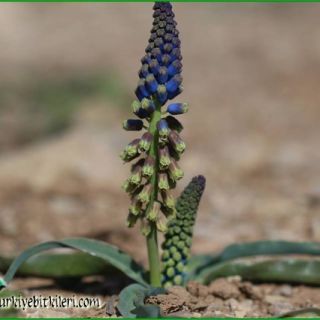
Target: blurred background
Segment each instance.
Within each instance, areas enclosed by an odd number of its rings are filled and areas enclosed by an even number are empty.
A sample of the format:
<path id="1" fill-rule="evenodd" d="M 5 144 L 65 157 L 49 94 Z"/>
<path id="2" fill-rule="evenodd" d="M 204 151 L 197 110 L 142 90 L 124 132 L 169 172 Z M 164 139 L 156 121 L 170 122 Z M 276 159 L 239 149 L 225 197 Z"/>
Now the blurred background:
<path id="1" fill-rule="evenodd" d="M 129 200 L 120 187 L 129 172 L 129 166 L 124 166 L 119 158 L 120 151 L 136 135 L 122 131 L 121 122 L 131 116 L 130 107 L 138 77 L 137 73 L 152 24 L 152 3 L 41 3 L 2 3 L 0 13 L 0 236 L 0 253 L 12 255 L 29 245 L 46 240 L 75 236 L 87 236 L 110 241 L 135 254 L 137 260 L 145 262 L 144 240 L 137 230 L 128 230 L 125 225 Z M 185 126 L 183 137 L 188 147 L 181 164 L 186 176 L 179 185 L 177 194 L 194 175 L 201 173 L 207 177 L 207 188 L 200 208 L 193 251 L 197 252 L 216 251 L 231 243 L 261 239 L 320 240 L 320 106 L 320 53 L 319 4 L 258 4 L 176 3 L 174 7 L 182 41 L 184 92 L 178 100 L 190 102 L 190 112 L 180 118 Z"/>

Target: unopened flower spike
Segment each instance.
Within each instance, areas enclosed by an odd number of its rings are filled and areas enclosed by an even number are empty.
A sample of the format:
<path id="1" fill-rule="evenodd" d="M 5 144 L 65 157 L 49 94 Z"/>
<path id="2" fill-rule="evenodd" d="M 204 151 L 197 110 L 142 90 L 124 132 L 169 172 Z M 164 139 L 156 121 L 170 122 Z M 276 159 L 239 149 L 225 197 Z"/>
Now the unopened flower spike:
<path id="1" fill-rule="evenodd" d="M 154 20 L 145 54 L 141 60 L 141 66 L 138 73 L 139 77 L 135 93 L 137 100 L 132 103 L 132 112 L 138 118 L 125 121 L 123 125 L 124 129 L 133 131 L 146 130 L 142 135 L 127 147 L 121 156 L 123 160 L 128 161 L 137 158 L 143 161 L 139 167 L 134 167 L 131 175 L 124 185 L 124 189 L 131 195 L 132 201 L 129 211 L 128 223 L 131 227 L 137 219 L 141 220 L 141 232 L 146 236 L 149 255 L 150 275 L 151 284 L 155 286 L 161 286 L 160 271 L 160 262 L 157 245 L 157 231 L 166 232 L 170 219 L 175 215 L 174 198 L 168 190 L 175 187 L 176 181 L 182 178 L 183 173 L 176 162 L 180 154 L 185 150 L 185 145 L 178 134 L 182 129 L 182 124 L 172 116 L 187 112 L 187 103 L 173 102 L 166 107 L 167 101 L 173 99 L 182 92 L 182 57 L 180 48 L 181 44 L 172 6 L 169 2 L 155 2 L 153 16 Z"/>
<path id="2" fill-rule="evenodd" d="M 168 227 L 168 231 L 165 236 L 165 240 L 162 246 L 163 250 L 162 258 L 163 272 L 162 282 L 165 287 L 168 287 L 172 285 L 182 285 L 185 279 L 186 266 L 190 255 L 190 250 L 192 242 L 193 228 L 195 222 L 198 206 L 205 188 L 205 177 L 201 176 L 194 177 L 187 187 L 186 187 L 177 201 L 176 206 L 176 218 L 170 220 Z"/>

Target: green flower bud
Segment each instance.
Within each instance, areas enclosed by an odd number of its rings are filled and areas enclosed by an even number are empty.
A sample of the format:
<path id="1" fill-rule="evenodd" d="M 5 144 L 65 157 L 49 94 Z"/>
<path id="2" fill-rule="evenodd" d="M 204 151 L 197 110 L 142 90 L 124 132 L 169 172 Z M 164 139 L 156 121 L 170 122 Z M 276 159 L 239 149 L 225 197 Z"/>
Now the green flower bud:
<path id="1" fill-rule="evenodd" d="M 151 230 L 151 226 L 150 225 L 147 221 L 143 220 L 141 220 L 141 224 L 140 229 L 142 235 L 146 237 L 150 234 Z"/>
<path id="2" fill-rule="evenodd" d="M 159 232 L 163 232 L 163 233 L 167 232 L 167 220 L 164 215 L 158 215 L 156 222 L 156 226 Z"/>
<path id="3" fill-rule="evenodd" d="M 151 133 L 147 132 L 145 133 L 144 133 L 140 140 L 139 144 L 139 148 L 142 152 L 146 152 L 149 151 L 153 138 L 153 135 Z"/>
<path id="4" fill-rule="evenodd" d="M 139 110 L 141 107 L 141 105 L 139 101 L 135 100 L 134 100 L 131 105 L 132 111 L 134 114 L 137 114 Z"/>
<path id="5" fill-rule="evenodd" d="M 130 194 L 134 193 L 137 189 L 137 185 L 133 184 L 129 181 L 129 179 L 125 181 L 122 186 L 122 189 L 126 192 Z"/>
<path id="6" fill-rule="evenodd" d="M 164 288 L 167 289 L 173 286 L 173 283 L 171 281 L 167 281 L 166 283 L 165 281 Z"/>
<path id="7" fill-rule="evenodd" d="M 178 241 L 176 245 L 177 247 L 177 248 L 181 249 L 185 248 L 185 243 L 182 241 Z"/>
<path id="8" fill-rule="evenodd" d="M 158 216 L 160 212 L 160 205 L 161 207 L 160 203 L 155 201 L 152 206 L 151 210 L 147 213 L 147 219 L 151 221 L 156 221 Z"/>
<path id="9" fill-rule="evenodd" d="M 184 263 L 180 262 L 176 265 L 176 269 L 177 269 L 179 273 L 183 273 L 185 271 L 185 267 Z"/>
<path id="10" fill-rule="evenodd" d="M 176 275 L 173 280 L 173 283 L 176 285 L 180 285 L 178 286 L 182 285 L 183 281 L 183 277 L 180 275 Z"/>
<path id="11" fill-rule="evenodd" d="M 155 160 L 152 156 L 148 156 L 146 160 L 142 169 L 142 175 L 149 178 L 153 175 L 154 171 Z"/>
<path id="12" fill-rule="evenodd" d="M 169 185 L 168 178 L 166 173 L 160 173 L 159 175 L 158 186 L 160 190 L 167 190 L 169 189 Z"/>
<path id="13" fill-rule="evenodd" d="M 168 208 L 171 209 L 175 209 L 175 199 L 172 194 L 167 191 L 161 193 L 164 205 Z"/>
<path id="14" fill-rule="evenodd" d="M 134 197 L 129 208 L 129 212 L 133 215 L 137 216 L 138 215 L 141 213 L 141 203 L 135 198 Z"/>
<path id="15" fill-rule="evenodd" d="M 173 254 L 173 259 L 178 262 L 181 261 L 182 257 L 182 256 L 178 251 Z"/>
<path id="16" fill-rule="evenodd" d="M 139 146 L 140 139 L 134 139 L 133 141 L 129 143 L 125 149 L 120 155 L 120 157 L 122 160 L 127 162 L 130 161 L 139 155 L 138 144 Z"/>
<path id="17" fill-rule="evenodd" d="M 170 259 L 165 262 L 166 266 L 171 267 L 175 266 L 175 261 L 172 259 Z"/>
<path id="18" fill-rule="evenodd" d="M 142 168 L 140 164 L 133 166 L 132 171 L 132 173 L 129 179 L 129 183 L 130 183 L 134 185 L 139 185 L 141 181 L 142 177 L 142 173 L 141 172 Z"/>
<path id="19" fill-rule="evenodd" d="M 155 110 L 155 106 L 153 101 L 149 99 L 145 98 L 144 97 L 141 101 L 141 107 L 145 110 L 150 114 Z"/>
<path id="20" fill-rule="evenodd" d="M 147 203 L 149 202 L 152 190 L 152 186 L 150 184 L 146 184 L 148 185 L 145 185 L 140 193 L 138 194 L 137 199 L 137 200 L 142 202 L 143 203 Z"/>
<path id="21" fill-rule="evenodd" d="M 159 161 L 160 169 L 162 170 L 167 169 L 171 162 L 171 160 L 169 155 L 169 151 L 167 146 L 165 146 L 159 150 Z"/>
<path id="22" fill-rule="evenodd" d="M 172 254 L 172 255 L 178 251 L 176 247 L 170 247 L 169 250 L 170 254 Z"/>
<path id="23" fill-rule="evenodd" d="M 175 275 L 175 269 L 173 267 L 169 267 L 166 272 L 166 275 L 171 278 Z"/>
<path id="24" fill-rule="evenodd" d="M 164 250 L 162 254 L 162 258 L 163 260 L 167 260 L 170 256 L 170 254 L 168 250 Z"/>
<path id="25" fill-rule="evenodd" d="M 169 172 L 170 178 L 174 181 L 176 181 L 182 178 L 183 178 L 184 174 L 183 172 L 178 165 L 175 160 L 172 159 L 172 160 L 169 166 Z"/>
<path id="26" fill-rule="evenodd" d="M 127 218 L 127 225 L 129 228 L 133 227 L 136 223 L 138 218 L 137 216 L 129 213 L 128 217 Z"/>
<path id="27" fill-rule="evenodd" d="M 170 142 L 174 149 L 178 154 L 182 154 L 185 150 L 186 146 L 182 139 L 181 139 L 179 135 L 176 131 L 172 130 L 171 130 L 168 137 Z"/>

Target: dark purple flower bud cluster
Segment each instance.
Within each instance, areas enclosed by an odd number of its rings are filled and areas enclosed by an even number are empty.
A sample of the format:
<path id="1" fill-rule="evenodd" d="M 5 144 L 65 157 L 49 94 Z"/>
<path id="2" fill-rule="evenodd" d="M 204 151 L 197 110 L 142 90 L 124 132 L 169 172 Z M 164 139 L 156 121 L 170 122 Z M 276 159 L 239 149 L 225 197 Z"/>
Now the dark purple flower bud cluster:
<path id="1" fill-rule="evenodd" d="M 175 22 L 171 4 L 167 2 L 160 2 L 154 4 L 154 20 L 148 45 L 145 51 L 146 55 L 141 60 L 142 66 L 139 72 L 140 80 L 135 92 L 137 97 L 140 101 L 145 98 L 152 99 L 154 96 L 163 106 L 168 99 L 172 99 L 182 92 L 182 80 L 181 73 L 182 69 L 179 32 L 176 28 L 177 23 Z"/>
<path id="2" fill-rule="evenodd" d="M 145 51 L 145 55 L 141 60 L 142 64 L 139 74 L 139 81 L 135 93 L 138 99 L 132 103 L 132 112 L 140 119 L 130 119 L 125 121 L 123 125 L 125 130 L 138 131 L 144 128 L 148 130 L 141 137 L 133 140 L 120 155 L 126 163 L 135 159 L 138 161 L 132 166 L 132 173 L 122 187 L 130 194 L 132 201 L 129 211 L 128 224 L 131 228 L 137 221 L 141 220 L 143 234 L 147 235 L 150 231 L 150 224 L 156 225 L 158 231 L 166 231 L 167 223 L 175 214 L 175 202 L 170 190 L 174 188 L 177 181 L 183 177 L 183 172 L 177 163 L 185 149 L 185 144 L 179 135 L 183 128 L 182 124 L 174 116 L 183 114 L 188 111 L 188 105 L 184 103 L 172 103 L 165 107 L 167 101 L 174 98 L 182 92 L 182 80 L 181 73 L 182 69 L 179 34 L 174 17 L 171 4 L 167 2 L 159 2 L 154 4 L 154 20 L 148 45 Z"/>

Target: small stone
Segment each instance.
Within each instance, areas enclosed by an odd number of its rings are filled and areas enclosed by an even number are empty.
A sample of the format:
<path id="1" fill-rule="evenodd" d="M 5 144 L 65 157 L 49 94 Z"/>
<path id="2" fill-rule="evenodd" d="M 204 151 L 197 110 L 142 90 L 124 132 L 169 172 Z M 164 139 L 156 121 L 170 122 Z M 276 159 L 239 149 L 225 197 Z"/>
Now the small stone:
<path id="1" fill-rule="evenodd" d="M 220 278 L 211 283 L 209 287 L 209 293 L 210 293 L 216 296 L 224 299 L 237 298 L 241 295 L 241 293 L 236 285 L 233 283 L 224 278 Z"/>
<path id="2" fill-rule="evenodd" d="M 229 307 L 231 311 L 236 311 L 234 310 L 238 309 L 239 303 L 238 301 L 232 298 L 232 299 L 227 300 L 226 303 Z"/>
<path id="3" fill-rule="evenodd" d="M 192 312 L 192 317 L 196 318 L 200 318 L 202 316 L 201 313 L 194 312 L 193 314 Z"/>
<path id="4" fill-rule="evenodd" d="M 168 289 L 168 293 L 173 295 L 177 296 L 187 302 L 191 300 L 192 297 L 188 291 L 183 287 L 178 286 L 174 286 L 169 288 Z"/>
<path id="5" fill-rule="evenodd" d="M 173 318 L 190 318 L 192 317 L 192 313 L 188 311 L 182 310 L 184 311 L 179 311 L 170 313 L 167 315 Z"/>
<path id="6" fill-rule="evenodd" d="M 260 300 L 262 299 L 262 295 L 260 291 L 257 287 L 255 287 L 249 282 L 244 282 L 239 284 L 239 290 L 248 298 L 255 300 Z"/>
<path id="7" fill-rule="evenodd" d="M 279 315 L 293 311 L 294 309 L 293 305 L 291 303 L 282 301 L 277 301 L 279 302 L 275 302 L 271 305 L 270 306 L 268 310 L 271 315 L 275 316 L 279 316 Z"/>
<path id="8" fill-rule="evenodd" d="M 291 297 L 293 293 L 292 287 L 289 285 L 284 285 L 280 287 L 278 291 L 279 294 L 285 297 Z"/>
<path id="9" fill-rule="evenodd" d="M 190 294 L 197 297 L 206 297 L 209 293 L 209 289 L 208 287 L 198 283 L 194 281 L 190 281 L 187 285 L 187 289 Z"/>

